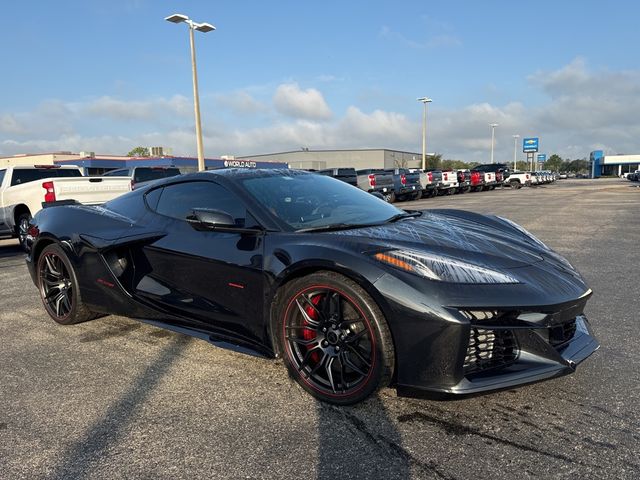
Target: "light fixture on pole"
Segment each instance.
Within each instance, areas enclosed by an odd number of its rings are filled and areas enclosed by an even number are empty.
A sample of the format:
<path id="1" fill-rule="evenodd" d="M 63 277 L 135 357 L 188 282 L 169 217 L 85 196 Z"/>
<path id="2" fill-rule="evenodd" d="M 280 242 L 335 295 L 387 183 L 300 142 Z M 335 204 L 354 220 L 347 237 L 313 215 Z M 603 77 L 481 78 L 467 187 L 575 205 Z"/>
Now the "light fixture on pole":
<path id="1" fill-rule="evenodd" d="M 499 125 L 496 123 L 492 123 L 490 124 L 492 136 L 491 137 L 491 162 L 489 163 L 493 164 L 494 162 L 494 153 L 495 133 L 495 128 Z"/>
<path id="2" fill-rule="evenodd" d="M 193 81 L 194 103 L 195 121 L 197 142 L 198 170 L 201 171 L 205 170 L 201 124 L 200 108 L 199 99 L 197 74 L 195 45 L 194 38 L 194 30 L 206 33 L 215 30 L 214 26 L 208 23 L 199 23 L 195 22 L 185 15 L 181 14 L 174 14 L 164 19 L 173 23 L 186 23 L 189 28 L 189 35 L 191 51 L 192 75 Z"/>
<path id="3" fill-rule="evenodd" d="M 513 165 L 514 163 L 513 169 L 514 171 L 517 170 L 517 139 L 521 137 L 519 136 L 521 135 L 515 134 L 511 136 L 514 138 L 514 156 Z"/>
<path id="4" fill-rule="evenodd" d="M 417 99 L 417 100 L 423 103 L 423 113 L 422 136 L 422 170 L 426 169 L 426 133 L 427 111 L 427 104 L 433 101 L 432 99 L 427 97 L 421 97 Z"/>

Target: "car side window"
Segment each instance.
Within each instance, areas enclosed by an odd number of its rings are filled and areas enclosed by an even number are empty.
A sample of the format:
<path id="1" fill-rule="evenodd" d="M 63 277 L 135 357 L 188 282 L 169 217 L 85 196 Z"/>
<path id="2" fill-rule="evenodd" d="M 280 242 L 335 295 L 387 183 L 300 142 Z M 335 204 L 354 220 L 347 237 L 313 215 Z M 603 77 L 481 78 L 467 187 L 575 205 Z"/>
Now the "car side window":
<path id="1" fill-rule="evenodd" d="M 213 182 L 205 181 L 193 181 L 163 186 L 155 211 L 160 214 L 181 220 L 185 220 L 196 209 L 207 209 L 218 210 L 228 213 L 234 218 L 236 225 L 241 227 L 245 226 L 247 215 L 246 207 L 238 197 L 224 187 Z M 148 198 L 147 203 L 151 206 Z"/>
<path id="2" fill-rule="evenodd" d="M 6 170 L 0 170 L 0 187 L 2 184 L 5 176 Z"/>
<path id="3" fill-rule="evenodd" d="M 145 194 L 145 199 L 148 206 L 151 210 L 157 211 L 157 207 L 163 188 L 164 187 L 159 187 L 161 188 L 156 188 L 152 190 Z"/>

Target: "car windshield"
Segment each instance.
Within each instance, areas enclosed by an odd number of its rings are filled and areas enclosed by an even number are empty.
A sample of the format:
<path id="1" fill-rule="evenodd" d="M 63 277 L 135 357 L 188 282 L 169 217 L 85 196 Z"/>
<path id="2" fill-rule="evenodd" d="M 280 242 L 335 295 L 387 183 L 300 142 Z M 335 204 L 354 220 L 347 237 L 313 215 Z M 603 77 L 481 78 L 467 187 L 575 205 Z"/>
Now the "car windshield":
<path id="1" fill-rule="evenodd" d="M 330 177 L 302 172 L 291 171 L 287 174 L 252 178 L 248 178 L 242 181 L 245 188 L 256 200 L 273 214 L 295 230 L 340 226 L 344 227 L 382 223 L 404 213 L 404 212 L 378 198 L 355 187 Z"/>

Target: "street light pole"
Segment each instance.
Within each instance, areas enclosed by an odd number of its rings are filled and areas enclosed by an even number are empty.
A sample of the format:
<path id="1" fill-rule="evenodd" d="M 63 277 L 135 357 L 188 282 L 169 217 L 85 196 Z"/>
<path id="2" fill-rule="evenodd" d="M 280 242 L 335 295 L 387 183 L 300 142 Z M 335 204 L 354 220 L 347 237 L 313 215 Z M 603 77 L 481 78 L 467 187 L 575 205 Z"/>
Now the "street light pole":
<path id="1" fill-rule="evenodd" d="M 491 162 L 489 163 L 493 164 L 494 162 L 494 148 L 495 132 L 495 128 L 499 125 L 496 123 L 492 123 L 490 124 L 491 128 L 491 134 L 492 132 L 491 141 Z"/>
<path id="2" fill-rule="evenodd" d="M 514 171 L 517 170 L 517 139 L 521 137 L 520 136 L 519 134 L 515 134 L 511 136 L 514 138 L 514 165 L 513 169 Z"/>
<path id="3" fill-rule="evenodd" d="M 194 30 L 200 31 L 204 33 L 215 30 L 214 26 L 208 23 L 199 23 L 195 22 L 185 15 L 181 14 L 175 14 L 165 18 L 165 20 L 175 23 L 186 23 L 189 28 L 189 34 L 191 54 L 192 74 L 193 83 L 194 105 L 196 136 L 197 145 L 198 167 L 198 171 L 204 171 L 205 167 L 201 123 L 199 96 L 198 87 Z"/>
<path id="4" fill-rule="evenodd" d="M 423 113 L 422 136 L 422 170 L 426 170 L 426 139 L 427 117 L 427 104 L 433 101 L 431 98 L 425 97 L 421 97 L 417 99 L 417 100 L 423 103 Z"/>

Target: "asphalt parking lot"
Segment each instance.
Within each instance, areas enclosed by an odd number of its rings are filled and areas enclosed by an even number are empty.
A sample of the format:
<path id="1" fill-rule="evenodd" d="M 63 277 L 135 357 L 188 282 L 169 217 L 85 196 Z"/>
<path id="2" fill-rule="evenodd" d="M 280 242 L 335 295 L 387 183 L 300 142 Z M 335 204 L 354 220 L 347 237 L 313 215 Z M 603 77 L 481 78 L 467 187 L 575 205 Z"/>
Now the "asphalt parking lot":
<path id="1" fill-rule="evenodd" d="M 524 226 L 567 258 L 581 271 L 594 291 L 586 311 L 602 347 L 571 376 L 499 393 L 455 401 L 398 398 L 390 388 L 363 404 L 345 409 L 319 404 L 289 379 L 282 364 L 215 348 L 208 343 L 119 317 L 107 317 L 71 327 L 58 326 L 46 316 L 15 241 L 0 241 L 0 468 L 0 478 L 37 478 L 404 478 L 640 478 L 640 354 L 638 328 L 640 289 L 640 214 L 640 188 L 619 179 L 561 181 L 555 185 L 442 197 L 401 204 L 405 208 L 459 208 L 505 216 Z"/>

